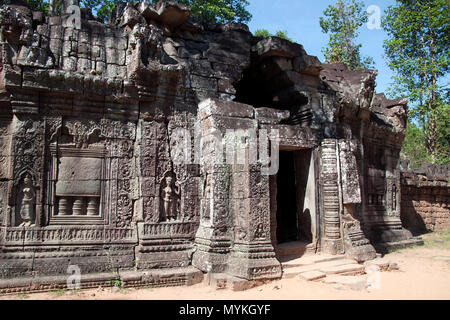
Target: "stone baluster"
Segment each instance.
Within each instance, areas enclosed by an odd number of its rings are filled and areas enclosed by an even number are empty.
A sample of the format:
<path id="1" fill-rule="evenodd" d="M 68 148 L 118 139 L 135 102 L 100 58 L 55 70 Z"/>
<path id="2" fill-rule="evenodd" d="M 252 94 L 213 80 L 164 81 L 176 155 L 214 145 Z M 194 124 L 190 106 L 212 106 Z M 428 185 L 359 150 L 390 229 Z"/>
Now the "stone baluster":
<path id="1" fill-rule="evenodd" d="M 97 216 L 99 212 L 98 213 L 98 208 L 99 202 L 97 197 L 92 197 L 90 198 L 89 198 L 87 206 L 87 215 L 90 216 Z"/>
<path id="2" fill-rule="evenodd" d="M 85 198 L 81 197 L 78 197 L 74 199 L 73 206 L 72 205 L 73 215 L 75 216 L 79 216 L 86 215 L 86 203 Z"/>
<path id="3" fill-rule="evenodd" d="M 60 197 L 58 203 L 58 215 L 62 216 L 71 215 L 70 205 L 70 201 L 69 199 L 65 197 Z"/>

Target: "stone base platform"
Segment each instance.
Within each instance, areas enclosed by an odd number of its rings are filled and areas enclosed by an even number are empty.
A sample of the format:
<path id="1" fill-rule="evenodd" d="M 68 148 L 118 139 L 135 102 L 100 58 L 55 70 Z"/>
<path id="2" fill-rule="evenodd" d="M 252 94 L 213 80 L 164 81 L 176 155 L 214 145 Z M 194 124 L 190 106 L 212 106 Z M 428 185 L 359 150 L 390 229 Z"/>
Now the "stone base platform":
<path id="1" fill-rule="evenodd" d="M 205 274 L 205 278 L 204 282 L 208 285 L 217 290 L 224 289 L 235 291 L 243 291 L 269 283 L 275 281 L 272 279 L 248 280 L 236 277 L 223 273 L 211 273 L 206 275 Z"/>
<path id="2" fill-rule="evenodd" d="M 349 259 L 343 255 L 338 255 L 319 254 L 315 255 L 308 255 L 300 258 L 282 262 L 283 274 L 283 278 L 290 278 L 299 277 L 311 281 L 317 280 L 325 277 L 329 275 L 339 274 L 344 275 L 355 275 L 364 273 L 364 266 L 357 263 L 354 259 Z"/>
<path id="3" fill-rule="evenodd" d="M 111 273 L 102 273 L 82 275 L 79 289 L 89 289 L 101 287 L 108 287 L 119 286 L 123 288 L 138 287 L 149 287 L 190 286 L 202 282 L 204 277 L 202 272 L 193 267 L 187 267 L 185 268 L 162 269 L 145 271 L 121 271 L 117 274 Z M 19 278 L 4 280 L 0 280 L 0 294 L 10 294 L 31 293 L 44 292 L 63 289 L 68 289 L 67 282 L 69 275 L 65 276 L 53 276 L 34 278 Z"/>
<path id="4" fill-rule="evenodd" d="M 374 247 L 378 253 L 380 253 L 384 254 L 389 252 L 393 250 L 419 245 L 424 245 L 424 242 L 422 238 L 418 237 L 413 238 L 401 241 L 391 242 L 386 242 L 374 245 Z"/>

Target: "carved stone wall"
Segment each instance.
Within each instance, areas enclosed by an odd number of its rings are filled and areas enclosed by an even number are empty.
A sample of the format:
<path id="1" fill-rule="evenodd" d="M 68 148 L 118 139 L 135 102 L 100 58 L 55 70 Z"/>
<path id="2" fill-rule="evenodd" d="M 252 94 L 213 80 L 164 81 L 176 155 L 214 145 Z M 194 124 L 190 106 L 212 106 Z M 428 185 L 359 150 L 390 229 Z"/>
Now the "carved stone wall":
<path id="1" fill-rule="evenodd" d="M 322 65 L 316 57 L 309 56 L 302 46 L 276 37 L 262 38 L 253 36 L 246 25 L 235 23 L 220 25 L 202 24 L 190 18 L 188 7 L 165 0 L 154 8 L 145 3 L 118 5 L 109 24 L 101 23 L 85 10 L 79 24 L 67 24 L 67 16 L 45 16 L 21 5 L 0 3 L 0 265 L 3 278 L 66 273 L 69 265 L 79 265 L 83 273 L 117 270 L 183 267 L 193 265 L 205 272 L 225 272 L 246 279 L 276 278 L 281 276 L 280 264 L 275 256 L 276 228 L 277 161 L 273 159 L 280 149 L 310 151 L 317 183 L 316 196 L 315 249 L 335 254 L 344 252 L 362 261 L 372 258 L 374 252 L 370 243 L 408 240 L 412 236 L 400 226 L 401 190 L 398 157 L 405 129 L 405 102 L 388 100 L 374 92 L 376 71 L 349 71 L 341 65 Z M 229 144 L 237 153 L 227 154 Z M 243 156 L 244 162 L 234 161 Z"/>

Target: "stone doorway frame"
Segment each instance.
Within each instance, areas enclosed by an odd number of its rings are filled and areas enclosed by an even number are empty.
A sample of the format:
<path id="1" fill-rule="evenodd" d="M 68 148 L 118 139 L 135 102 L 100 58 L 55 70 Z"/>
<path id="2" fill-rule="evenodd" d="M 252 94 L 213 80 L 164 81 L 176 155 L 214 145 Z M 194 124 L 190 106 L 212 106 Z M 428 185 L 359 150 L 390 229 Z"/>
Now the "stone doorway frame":
<path id="1" fill-rule="evenodd" d="M 300 151 L 310 151 L 310 157 L 309 161 L 313 168 L 309 167 L 308 180 L 310 174 L 313 174 L 313 180 L 316 182 L 313 187 L 314 193 L 314 200 L 315 212 L 311 221 L 311 228 L 312 236 L 311 243 L 306 246 L 305 250 L 316 252 L 319 250 L 320 245 L 321 225 L 320 221 L 321 217 L 320 194 L 320 153 L 317 147 L 306 148 L 301 146 L 297 146 L 280 144 L 280 151 L 284 151 L 296 153 Z M 278 258 L 279 260 L 278 249 L 279 246 L 277 236 L 277 229 L 278 225 L 277 218 L 277 178 L 278 174 L 270 177 L 270 200 L 271 240 Z M 296 198 L 299 194 L 299 188 L 296 184 Z M 297 209 L 297 228 L 299 227 L 298 207 Z M 296 163 L 294 163 L 295 168 L 297 171 Z M 300 233 L 299 228 L 296 232 Z M 297 203 L 299 200 L 297 197 L 296 199 Z M 303 202 L 305 196 L 303 194 Z"/>
<path id="2" fill-rule="evenodd" d="M 202 165 L 203 188 L 200 198 L 200 224 L 195 237 L 195 248 L 191 264 L 206 273 L 223 273 L 249 280 L 281 278 L 281 263 L 276 257 L 270 230 L 271 206 L 269 184 L 270 176 L 262 174 L 261 168 L 262 164 L 233 165 L 222 161 L 214 164 L 214 157 L 223 153 L 220 149 L 223 143 L 211 143 L 200 148 L 200 158 L 209 160 Z M 279 124 L 279 110 L 269 109 L 260 110 L 244 104 L 210 98 L 199 104 L 198 124 L 203 138 L 215 133 L 220 138 L 229 130 L 256 130 L 267 133 L 258 148 L 272 149 L 270 141 L 274 141 L 285 148 L 311 149 L 314 155 L 315 167 L 319 169 L 318 133 L 310 127 Z"/>

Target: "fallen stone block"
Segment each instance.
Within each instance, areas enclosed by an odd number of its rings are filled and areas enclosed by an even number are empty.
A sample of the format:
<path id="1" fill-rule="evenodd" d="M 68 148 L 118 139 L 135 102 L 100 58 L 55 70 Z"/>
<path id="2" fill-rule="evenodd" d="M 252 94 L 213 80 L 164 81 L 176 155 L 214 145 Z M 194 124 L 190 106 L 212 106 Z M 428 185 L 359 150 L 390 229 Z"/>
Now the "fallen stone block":
<path id="1" fill-rule="evenodd" d="M 363 265 L 355 264 L 348 264 L 344 265 L 334 266 L 324 268 L 319 270 L 327 274 L 359 274 L 364 273 L 365 269 Z"/>
<path id="2" fill-rule="evenodd" d="M 324 283 L 334 284 L 340 286 L 344 286 L 353 290 L 358 291 L 365 290 L 367 286 L 367 280 L 365 276 L 333 276 L 325 278 Z"/>
<path id="3" fill-rule="evenodd" d="M 322 272 L 318 271 L 308 271 L 310 272 L 306 272 L 299 274 L 299 277 L 305 280 L 309 281 L 313 281 L 327 277 L 326 276 L 326 274 Z"/>

